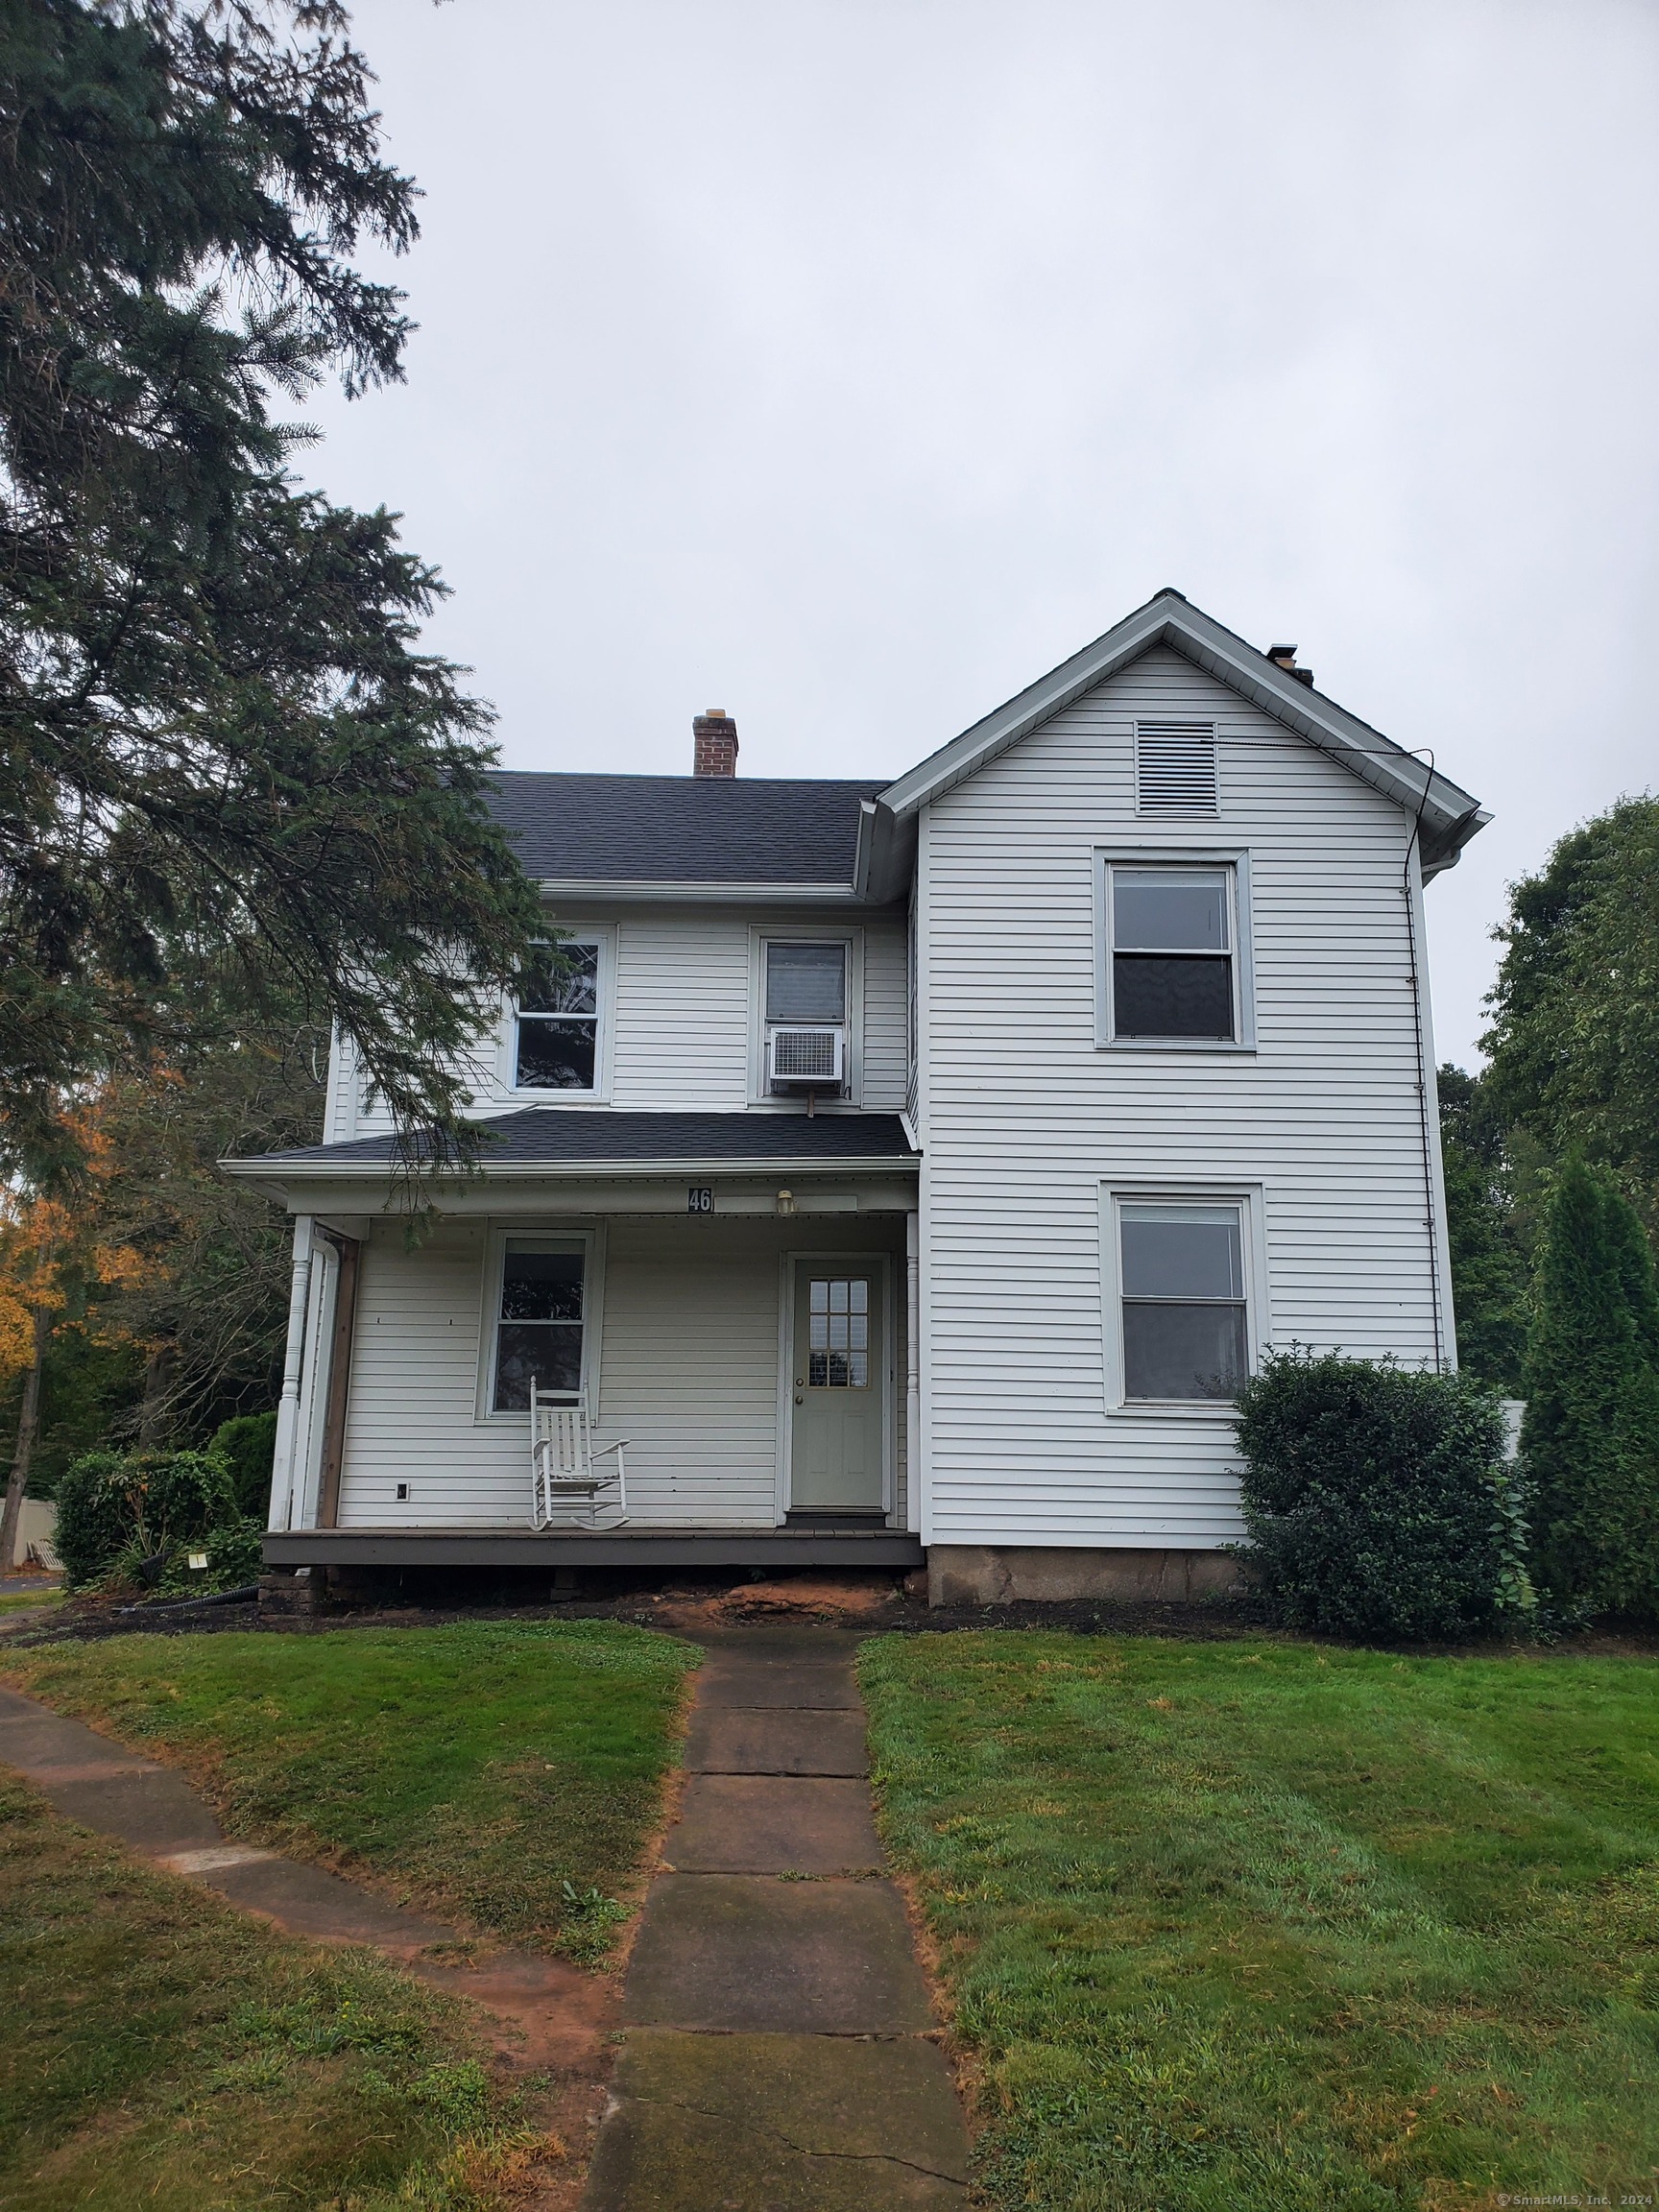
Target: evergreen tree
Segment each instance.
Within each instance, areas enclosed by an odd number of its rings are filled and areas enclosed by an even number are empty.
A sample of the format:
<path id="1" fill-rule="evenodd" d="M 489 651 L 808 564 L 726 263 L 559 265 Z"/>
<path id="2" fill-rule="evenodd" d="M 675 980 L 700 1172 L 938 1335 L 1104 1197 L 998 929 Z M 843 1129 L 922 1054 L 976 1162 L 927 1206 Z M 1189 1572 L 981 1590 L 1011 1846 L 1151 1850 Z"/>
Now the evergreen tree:
<path id="1" fill-rule="evenodd" d="M 1483 1085 L 1493 1113 L 1505 1132 L 1525 1130 L 1554 1162 L 1576 1150 L 1609 1166 L 1653 1226 L 1659 1225 L 1659 798 L 1628 798 L 1558 842 L 1541 873 L 1513 886 L 1510 921 L 1497 932 L 1505 949 L 1492 998 L 1495 1024 L 1483 1043 L 1491 1061 Z"/>
<path id="2" fill-rule="evenodd" d="M 1527 1343 L 1528 1267 L 1509 1184 L 1508 1164 L 1481 1080 L 1447 1065 L 1438 1073 L 1444 1175 L 1459 1367 L 1484 1384 L 1513 1397 L 1522 1393 Z"/>
<path id="3" fill-rule="evenodd" d="M 76 1094 L 124 1059 L 182 1048 L 192 972 L 229 954 L 254 999 L 300 999 L 306 1020 L 346 1032 L 400 1129 L 425 1123 L 465 1151 L 456 1059 L 517 973 L 539 926 L 539 902 L 487 811 L 489 715 L 449 662 L 414 650 L 419 624 L 442 589 L 435 572 L 399 545 L 393 515 L 353 513 L 297 484 L 286 465 L 306 432 L 274 414 L 336 371 L 350 392 L 398 375 L 407 328 L 397 293 L 360 275 L 351 259 L 362 237 L 399 251 L 415 236 L 414 184 L 381 158 L 367 73 L 337 0 L 9 0 L 0 22 L 0 1162 L 52 1188 Z"/>
<path id="4" fill-rule="evenodd" d="M 1659 1310 L 1647 1240 L 1632 1208 L 1606 1177 L 1573 1158 L 1561 1171 L 1548 1214 L 1527 1366 L 1527 1407 L 1521 1446 L 1533 1495 L 1530 1511 L 1538 1582 L 1557 1602 L 1598 1613 L 1659 1614 Z"/>

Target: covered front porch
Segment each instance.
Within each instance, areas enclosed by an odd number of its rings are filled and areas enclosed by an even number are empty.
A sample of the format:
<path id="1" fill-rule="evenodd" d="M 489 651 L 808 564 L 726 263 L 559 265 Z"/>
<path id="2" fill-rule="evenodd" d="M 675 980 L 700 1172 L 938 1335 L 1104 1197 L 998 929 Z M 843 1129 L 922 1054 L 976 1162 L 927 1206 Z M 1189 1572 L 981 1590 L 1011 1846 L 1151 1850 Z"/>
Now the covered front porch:
<path id="1" fill-rule="evenodd" d="M 249 1162 L 296 1215 L 295 1290 L 266 1557 L 271 1567 L 628 1567 L 719 1571 L 793 1566 L 906 1568 L 922 1563 L 911 1446 L 916 1428 L 916 1162 L 895 1117 L 632 1116 L 565 1112 L 517 1116 L 497 1159 L 445 1186 L 414 1240 L 380 1140 Z M 624 1444 L 627 1513 L 613 1491 L 539 1529 L 532 1521 L 530 1379 L 587 1406 L 595 1445 Z M 620 1123 L 650 1119 L 659 1146 L 656 1158 L 616 1159 Z"/>

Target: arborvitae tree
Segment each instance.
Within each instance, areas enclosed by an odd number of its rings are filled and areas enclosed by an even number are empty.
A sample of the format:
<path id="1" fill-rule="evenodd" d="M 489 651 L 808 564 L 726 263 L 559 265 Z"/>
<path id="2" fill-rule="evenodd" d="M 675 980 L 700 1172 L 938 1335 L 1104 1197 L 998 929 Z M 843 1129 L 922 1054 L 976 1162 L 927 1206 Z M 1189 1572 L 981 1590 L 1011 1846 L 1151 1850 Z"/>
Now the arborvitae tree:
<path id="1" fill-rule="evenodd" d="M 1510 1190 L 1502 1132 L 1496 1125 L 1481 1081 L 1452 1066 L 1444 1066 L 1438 1075 L 1445 1186 L 1459 1367 L 1484 1384 L 1513 1397 L 1521 1394 L 1527 1348 L 1528 1267 Z"/>
<path id="2" fill-rule="evenodd" d="M 1659 1614 L 1659 1324 L 1651 1260 L 1639 1219 L 1609 1179 L 1575 1158 L 1560 1172 L 1548 1215 L 1527 1365 L 1527 1405 L 1522 1453 L 1533 1494 L 1530 1512 L 1538 1582 L 1556 1602 L 1595 1613 Z"/>

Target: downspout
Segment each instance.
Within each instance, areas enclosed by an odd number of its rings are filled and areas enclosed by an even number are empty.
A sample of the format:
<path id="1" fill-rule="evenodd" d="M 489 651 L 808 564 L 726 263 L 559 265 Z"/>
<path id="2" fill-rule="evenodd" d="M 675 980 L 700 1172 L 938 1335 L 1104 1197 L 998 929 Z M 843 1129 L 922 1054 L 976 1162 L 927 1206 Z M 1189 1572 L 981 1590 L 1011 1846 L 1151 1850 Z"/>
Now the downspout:
<path id="1" fill-rule="evenodd" d="M 1431 1126 L 1430 1072 L 1425 1046 L 1422 980 L 1416 924 L 1416 886 L 1413 881 L 1413 860 L 1421 852 L 1421 824 L 1434 771 L 1431 756 L 1403 865 L 1403 893 L 1405 901 L 1418 1095 L 1429 1260 L 1434 1371 L 1446 1371 L 1445 1326 L 1442 1306 L 1434 1150 L 1436 1136 Z"/>
<path id="2" fill-rule="evenodd" d="M 920 1372 L 920 1214 L 916 1210 L 906 1212 L 906 1379 L 905 1401 L 906 1473 L 906 1527 L 913 1531 L 921 1528 Z"/>
<path id="3" fill-rule="evenodd" d="M 305 1329 L 314 1244 L 314 1217 L 302 1214 L 296 1218 L 290 1304 L 281 1391 L 278 1405 L 269 1527 L 274 1531 L 285 1531 L 293 1526 L 295 1468 Z"/>

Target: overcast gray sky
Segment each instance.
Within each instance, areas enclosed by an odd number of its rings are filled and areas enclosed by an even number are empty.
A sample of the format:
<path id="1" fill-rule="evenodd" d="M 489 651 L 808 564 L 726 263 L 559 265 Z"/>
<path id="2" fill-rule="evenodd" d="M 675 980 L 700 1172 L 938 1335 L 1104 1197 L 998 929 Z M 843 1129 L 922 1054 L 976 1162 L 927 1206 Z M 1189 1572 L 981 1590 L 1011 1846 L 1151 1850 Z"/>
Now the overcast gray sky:
<path id="1" fill-rule="evenodd" d="M 312 410 L 328 436 L 309 466 L 335 496 L 402 509 L 407 538 L 455 587 L 431 640 L 474 668 L 511 766 L 685 772 L 692 712 L 718 704 L 737 715 L 747 774 L 897 774 L 1168 583 L 1258 643 L 1297 640 L 1321 688 L 1475 790 L 1498 818 L 1429 897 L 1441 1056 L 1472 1060 L 1505 886 L 1575 822 L 1655 780 L 1654 681 L 1647 671 L 1659 550 L 1659 12 L 1646 0 L 358 0 L 356 31 L 378 73 L 390 151 L 424 186 L 423 239 L 399 271 L 418 323 L 405 388 Z"/>

